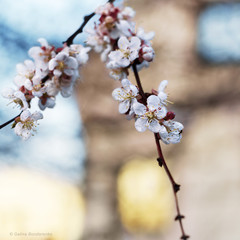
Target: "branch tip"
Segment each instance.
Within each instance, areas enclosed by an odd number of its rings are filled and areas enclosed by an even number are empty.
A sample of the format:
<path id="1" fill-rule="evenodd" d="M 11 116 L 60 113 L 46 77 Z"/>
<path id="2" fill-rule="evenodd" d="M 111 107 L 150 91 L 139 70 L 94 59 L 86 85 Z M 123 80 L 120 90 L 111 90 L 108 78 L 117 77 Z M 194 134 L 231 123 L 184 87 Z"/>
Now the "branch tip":
<path id="1" fill-rule="evenodd" d="M 179 214 L 179 216 L 178 214 L 175 218 L 175 222 L 176 221 L 180 220 L 186 217 L 184 216 Z"/>
<path id="2" fill-rule="evenodd" d="M 157 158 L 158 163 L 161 168 L 163 165 L 163 159 L 161 158 Z"/>
<path id="3" fill-rule="evenodd" d="M 186 240 L 191 237 L 187 235 L 184 235 L 180 238 L 183 240 Z"/>
<path id="4" fill-rule="evenodd" d="M 174 186 L 174 190 L 176 194 L 180 189 L 180 185 L 175 183 Z"/>

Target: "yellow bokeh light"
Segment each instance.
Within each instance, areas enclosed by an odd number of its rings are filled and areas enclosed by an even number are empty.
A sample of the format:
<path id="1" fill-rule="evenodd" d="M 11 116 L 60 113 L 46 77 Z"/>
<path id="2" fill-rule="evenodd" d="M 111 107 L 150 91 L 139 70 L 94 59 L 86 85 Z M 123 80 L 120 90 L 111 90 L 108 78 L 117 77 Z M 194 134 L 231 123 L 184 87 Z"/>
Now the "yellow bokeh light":
<path id="1" fill-rule="evenodd" d="M 153 232 L 164 231 L 169 226 L 172 221 L 173 203 L 171 188 L 171 186 L 165 172 L 160 169 L 156 162 L 149 159 L 135 159 L 137 160 L 132 160 L 123 166 L 118 177 L 118 194 L 119 210 L 122 221 L 125 227 L 132 232 Z"/>
<path id="2" fill-rule="evenodd" d="M 0 224 L 1 228 L 0 233 L 0 240 L 78 240 L 82 234 L 84 221 L 84 200 L 77 187 L 32 171 L 19 168 L 11 168 L 0 171 Z"/>

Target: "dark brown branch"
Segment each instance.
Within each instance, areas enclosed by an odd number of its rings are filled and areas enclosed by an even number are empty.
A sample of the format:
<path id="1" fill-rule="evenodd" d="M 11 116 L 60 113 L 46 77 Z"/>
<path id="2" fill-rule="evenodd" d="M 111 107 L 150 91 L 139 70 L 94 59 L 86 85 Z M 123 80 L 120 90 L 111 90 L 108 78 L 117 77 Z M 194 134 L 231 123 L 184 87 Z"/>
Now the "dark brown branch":
<path id="1" fill-rule="evenodd" d="M 95 12 L 92 13 L 88 15 L 84 16 L 84 20 L 83 22 L 77 31 L 72 34 L 64 43 L 68 44 L 66 45 L 69 46 L 73 43 L 73 41 L 78 34 L 82 33 L 83 29 L 85 26 L 94 15 L 95 17 Z M 110 0 L 107 2 L 112 3 L 116 0 Z"/>
<path id="2" fill-rule="evenodd" d="M 176 221 L 180 221 L 179 222 L 181 233 L 182 235 L 180 239 L 185 240 L 186 240 L 190 237 L 189 236 L 185 234 L 184 228 L 183 225 L 182 220 L 184 217 L 185 216 L 181 215 L 177 194 L 177 193 L 180 189 L 180 185 L 176 183 L 169 169 L 163 156 L 163 155 L 160 144 L 160 137 L 158 133 L 154 133 L 156 144 L 159 158 L 158 156 L 157 160 L 160 167 L 162 167 L 163 166 L 166 173 L 171 183 L 173 190 L 175 203 L 177 212 L 177 216 L 175 218 Z M 145 104 L 146 106 L 147 102 L 147 98 L 145 93 L 142 87 L 141 81 L 137 70 L 136 63 L 134 63 L 133 62 L 132 67 L 134 73 L 138 88 L 139 88 L 139 92 L 142 97 Z"/>
<path id="3" fill-rule="evenodd" d="M 134 63 L 133 62 L 132 67 L 134 73 L 138 88 L 139 88 L 139 92 L 141 96 L 144 101 L 145 105 L 147 103 L 147 99 L 142 87 L 141 80 L 140 82 L 140 77 L 139 77 L 136 65 L 136 63 Z"/>
<path id="4" fill-rule="evenodd" d="M 159 164 L 161 167 L 163 166 L 166 173 L 171 183 L 174 195 L 175 203 L 177 212 L 177 216 L 175 217 L 175 221 L 179 221 L 181 232 L 182 235 L 180 239 L 186 240 L 190 237 L 189 236 L 185 234 L 184 228 L 183 226 L 182 219 L 185 217 L 181 214 L 180 209 L 177 194 L 177 193 L 180 189 L 180 185 L 176 183 L 172 176 L 172 175 L 167 165 L 163 155 L 162 152 L 160 144 L 160 137 L 158 133 L 154 133 L 157 149 L 159 157 L 157 160 Z"/>
<path id="5" fill-rule="evenodd" d="M 84 21 L 76 32 L 73 33 L 64 43 L 68 44 L 66 45 L 69 46 L 73 43 L 74 38 L 79 34 L 82 33 L 83 29 L 88 22 L 95 14 L 95 12 L 92 13 L 84 17 Z"/>
<path id="6" fill-rule="evenodd" d="M 20 114 L 13 118 L 1 125 L 0 124 L 0 129 L 1 129 L 6 126 L 13 122 L 13 120 L 14 122 L 16 118 L 19 117 L 22 112 Z"/>

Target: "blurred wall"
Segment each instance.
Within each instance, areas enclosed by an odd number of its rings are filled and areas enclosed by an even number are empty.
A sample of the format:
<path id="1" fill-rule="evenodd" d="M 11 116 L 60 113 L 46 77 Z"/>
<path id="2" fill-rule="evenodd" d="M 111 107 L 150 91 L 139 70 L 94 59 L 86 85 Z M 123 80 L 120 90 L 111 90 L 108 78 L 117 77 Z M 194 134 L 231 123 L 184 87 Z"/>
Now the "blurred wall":
<path id="1" fill-rule="evenodd" d="M 156 89 L 161 80 L 168 79 L 169 83 L 167 90 L 169 94 L 169 99 L 175 103 L 168 108 L 176 112 L 176 120 L 182 122 L 185 126 L 182 142 L 177 145 L 164 146 L 163 151 L 176 179 L 182 186 L 179 195 L 182 212 L 187 216 L 184 222 L 187 233 L 194 239 L 239 240 L 240 230 L 238 223 L 240 192 L 239 156 L 240 152 L 238 145 L 240 136 L 239 117 L 240 108 L 238 103 L 240 94 L 239 77 L 240 70 L 238 64 L 215 65 L 207 63 L 198 56 L 196 48 L 198 16 L 210 1 L 198 1 L 130 0 L 126 3 L 135 8 L 137 26 L 143 26 L 146 32 L 154 30 L 156 34 L 153 43 L 156 53 L 156 57 L 149 69 L 145 69 L 139 73 L 145 90 L 150 92 L 152 88 Z M 82 76 L 83 82 L 77 88 L 80 107 L 86 130 L 86 137 L 88 144 L 88 154 L 86 188 L 86 192 L 88 200 L 88 213 L 86 233 L 86 239 L 112 239 L 160 239 L 167 240 L 178 239 L 180 235 L 179 225 L 175 222 L 162 236 L 157 233 L 141 235 L 128 234 L 121 225 L 116 209 L 117 204 L 116 193 L 116 178 L 119 167 L 131 156 L 141 156 L 154 159 L 157 155 L 152 134 L 148 132 L 141 134 L 135 130 L 133 121 L 128 121 L 118 113 L 118 104 L 112 100 L 111 92 L 119 84 L 108 77 L 107 71 L 99 60 L 99 56 L 92 54 L 90 62 L 83 71 Z M 134 82 L 133 73 L 129 77 Z"/>

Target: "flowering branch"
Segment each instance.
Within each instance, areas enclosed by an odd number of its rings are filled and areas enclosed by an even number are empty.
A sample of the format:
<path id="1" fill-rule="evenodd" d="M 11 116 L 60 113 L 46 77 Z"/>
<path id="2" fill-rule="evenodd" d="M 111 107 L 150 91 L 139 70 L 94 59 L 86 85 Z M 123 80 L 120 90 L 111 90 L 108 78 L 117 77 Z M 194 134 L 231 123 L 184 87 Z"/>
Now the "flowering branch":
<path id="1" fill-rule="evenodd" d="M 185 234 L 184 228 L 183 226 L 182 219 L 185 217 L 180 213 L 180 209 L 178 200 L 177 193 L 180 189 L 180 185 L 176 183 L 172 176 L 172 175 L 167 165 L 163 155 L 162 152 L 160 142 L 159 143 L 160 137 L 158 133 L 156 133 L 154 134 L 159 158 L 157 158 L 158 163 L 161 168 L 163 166 L 168 177 L 172 185 L 174 196 L 177 213 L 177 215 L 175 218 L 176 221 L 179 221 L 179 223 L 182 235 L 181 238 L 182 240 L 186 240 L 190 237 L 189 236 Z"/>
<path id="2" fill-rule="evenodd" d="M 177 212 L 177 216 L 175 218 L 176 221 L 179 221 L 182 237 L 179 239 L 186 240 L 190 237 L 189 236 L 185 234 L 184 228 L 183 226 L 182 219 L 185 217 L 181 214 L 180 209 L 177 194 L 177 193 L 180 189 L 180 185 L 176 183 L 167 165 L 162 152 L 160 142 L 159 142 L 161 138 L 159 134 L 160 133 L 154 133 L 157 149 L 159 157 L 157 159 L 159 166 L 161 167 L 163 166 L 166 173 L 171 183 L 173 190 L 175 203 Z M 139 89 L 139 92 L 144 100 L 146 106 L 146 95 L 143 90 L 140 78 L 137 70 L 136 63 L 133 63 L 132 65 L 132 69 L 133 69 L 137 85 Z"/>
<path id="3" fill-rule="evenodd" d="M 6 122 L 1 125 L 0 124 L 0 129 L 1 129 L 6 126 L 15 121 L 16 118 L 20 116 L 21 112 L 20 114 Z"/>
<path id="4" fill-rule="evenodd" d="M 113 5 L 114 0 L 109 0 L 104 6 L 100 6 L 92 13 L 85 16 L 83 22 L 77 31 L 72 34 L 64 43 L 63 47 L 55 49 L 55 47 L 48 44 L 45 39 L 39 39 L 41 46 L 32 47 L 29 51 L 29 56 L 35 61 L 27 60 L 22 64 L 18 64 L 17 69 L 18 73 L 14 80 L 17 90 L 11 88 L 4 91 L 3 96 L 19 106 L 22 112 L 16 117 L 1 125 L 0 129 L 14 121 L 13 126 L 15 133 L 26 140 L 31 136 L 31 130 L 35 130 L 35 122 L 43 118 L 42 112 L 35 112 L 31 114 L 30 110 L 32 98 L 38 97 L 40 110 L 47 108 L 53 108 L 55 105 L 55 98 L 59 92 L 64 97 L 71 96 L 74 84 L 79 76 L 79 67 L 88 62 L 88 52 L 92 49 L 101 54 L 101 61 L 106 62 L 106 66 L 110 71 L 110 76 L 116 80 L 121 81 L 122 86 L 113 90 L 112 94 L 113 98 L 119 102 L 119 112 L 126 115 L 129 120 L 134 118 L 136 131 L 143 132 L 149 130 L 154 133 L 158 154 L 157 160 L 160 167 L 163 167 L 172 185 L 177 213 L 175 220 L 179 222 L 182 235 L 181 239 L 186 240 L 190 237 L 185 234 L 182 221 L 184 217 L 181 213 L 178 201 L 177 193 L 180 189 L 180 185 L 175 182 L 163 156 L 160 144 L 160 140 L 166 144 L 173 143 L 179 143 L 182 137 L 183 124 L 173 120 L 176 114 L 167 110 L 168 99 L 165 91 L 168 81 L 163 79 L 158 88 L 158 91 L 153 89 L 151 93 L 144 92 L 138 72 L 144 67 L 148 67 L 153 60 L 155 55 L 151 41 L 154 36 L 153 32 L 145 33 L 142 28 L 135 29 L 135 24 L 132 20 L 135 14 L 132 8 L 128 7 L 117 7 Z M 96 14 L 100 15 L 98 22 L 94 25 L 93 29 L 88 29 L 88 37 L 86 41 L 87 47 L 77 44 L 73 44 L 74 38 L 81 33 L 88 22 Z M 137 87 L 128 80 L 129 71 L 130 67 L 133 70 L 137 85 Z"/>

